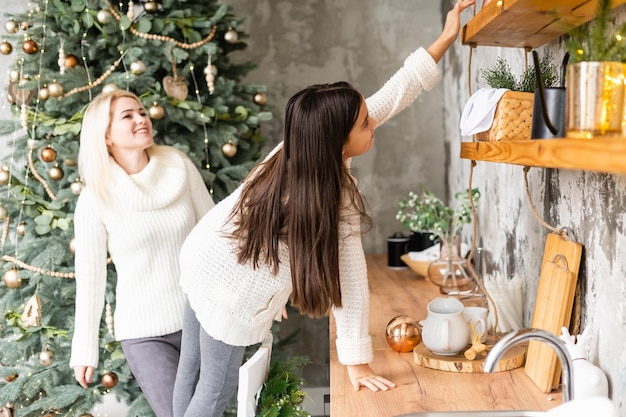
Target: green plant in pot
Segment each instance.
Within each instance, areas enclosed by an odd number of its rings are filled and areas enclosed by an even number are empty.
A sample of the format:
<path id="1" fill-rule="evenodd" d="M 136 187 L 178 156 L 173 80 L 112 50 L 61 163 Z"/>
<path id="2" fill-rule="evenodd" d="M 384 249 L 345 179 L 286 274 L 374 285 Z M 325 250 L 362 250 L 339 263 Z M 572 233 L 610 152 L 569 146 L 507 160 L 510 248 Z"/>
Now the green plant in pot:
<path id="1" fill-rule="evenodd" d="M 489 87 L 494 88 L 503 88 L 515 91 L 530 93 L 534 93 L 538 85 L 535 68 L 534 66 L 530 66 L 525 69 L 519 79 L 516 78 L 508 62 L 503 57 L 498 57 L 496 63 L 493 67 L 486 69 L 481 69 L 481 75 Z M 559 67 L 554 63 L 552 54 L 548 53 L 539 61 L 539 67 L 545 87 L 557 87 L 560 82 Z"/>
<path id="2" fill-rule="evenodd" d="M 428 269 L 428 278 L 435 284 L 439 286 L 441 293 L 446 294 L 458 293 L 462 291 L 473 290 L 474 286 L 473 280 L 468 273 L 467 260 L 459 255 L 462 226 L 472 222 L 472 203 L 477 207 L 480 197 L 480 192 L 477 188 L 457 193 L 455 195 L 456 204 L 453 208 L 447 205 L 431 191 L 410 192 L 407 199 L 401 199 L 398 204 L 399 208 L 396 217 L 404 227 L 415 232 L 430 233 L 432 240 L 439 239 L 440 243 L 440 256 L 438 260 L 432 262 Z"/>
<path id="3" fill-rule="evenodd" d="M 626 23 L 617 26 L 613 24 L 612 0 L 598 0 L 595 17 L 592 21 L 569 32 L 565 42 L 566 48 L 570 55 L 570 59 L 566 75 L 566 136 L 573 138 L 590 139 L 596 136 L 622 136 L 623 105 L 624 101 L 624 62 L 626 62 Z"/>

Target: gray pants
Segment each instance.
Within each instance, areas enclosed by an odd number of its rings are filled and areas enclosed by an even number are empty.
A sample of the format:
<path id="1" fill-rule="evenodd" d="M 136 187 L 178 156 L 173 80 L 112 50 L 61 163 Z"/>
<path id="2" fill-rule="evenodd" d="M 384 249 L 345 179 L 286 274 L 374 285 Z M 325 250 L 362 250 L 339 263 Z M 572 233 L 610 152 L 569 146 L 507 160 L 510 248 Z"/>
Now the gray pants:
<path id="1" fill-rule="evenodd" d="M 221 417 L 230 399 L 236 391 L 238 382 L 238 370 L 242 363 L 245 350 L 245 346 L 232 346 L 214 339 L 205 332 L 196 318 L 195 313 L 187 303 L 184 316 L 183 331 L 180 360 L 174 390 L 174 417 Z"/>
<path id="2" fill-rule="evenodd" d="M 154 412 L 159 417 L 173 417 L 172 401 L 175 381 L 181 346 L 182 330 L 178 332 L 158 337 L 131 339 L 121 341 L 121 345 L 128 364 L 143 393 Z"/>

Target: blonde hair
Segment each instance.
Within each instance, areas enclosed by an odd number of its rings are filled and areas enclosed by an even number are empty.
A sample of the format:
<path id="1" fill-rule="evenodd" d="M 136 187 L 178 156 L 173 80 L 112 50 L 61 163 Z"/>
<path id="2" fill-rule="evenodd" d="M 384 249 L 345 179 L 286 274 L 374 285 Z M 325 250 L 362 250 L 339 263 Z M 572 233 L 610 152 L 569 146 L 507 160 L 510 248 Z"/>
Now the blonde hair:
<path id="1" fill-rule="evenodd" d="M 142 104 L 138 97 L 129 91 L 118 89 L 110 92 L 102 93 L 94 98 L 87 108 L 84 114 L 80 136 L 80 146 L 78 158 L 78 166 L 83 184 L 89 187 L 99 199 L 105 201 L 109 192 L 108 186 L 109 182 L 108 178 L 110 161 L 108 149 L 106 145 L 106 137 L 111 119 L 111 106 L 113 101 L 119 98 L 126 97 L 135 99 L 141 106 Z"/>

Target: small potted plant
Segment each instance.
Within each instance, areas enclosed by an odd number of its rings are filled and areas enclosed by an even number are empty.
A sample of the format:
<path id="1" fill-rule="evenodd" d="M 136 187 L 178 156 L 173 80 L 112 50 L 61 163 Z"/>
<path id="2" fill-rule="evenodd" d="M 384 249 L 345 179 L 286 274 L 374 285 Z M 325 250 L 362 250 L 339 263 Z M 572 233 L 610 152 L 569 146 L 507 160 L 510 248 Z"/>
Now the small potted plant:
<path id="1" fill-rule="evenodd" d="M 434 283 L 439 286 L 442 293 L 447 294 L 464 288 L 473 282 L 467 271 L 467 260 L 462 258 L 459 253 L 460 243 L 460 233 L 463 226 L 472 222 L 472 201 L 475 207 L 479 204 L 480 192 L 477 188 L 454 194 L 458 204 L 453 208 L 447 205 L 431 191 L 427 190 L 418 193 L 410 192 L 407 199 L 401 199 L 396 217 L 403 226 L 414 232 L 430 233 L 432 240 L 438 238 L 440 242 L 440 255 L 438 260 L 432 262 L 428 268 L 428 278 Z"/>
<path id="2" fill-rule="evenodd" d="M 616 27 L 612 21 L 612 0 L 599 0 L 596 10 L 595 18 L 587 24 L 578 27 L 569 32 L 564 45 L 571 56 L 566 74 L 566 136 L 573 138 L 590 139 L 596 136 L 622 135 L 622 128 L 624 93 L 624 62 L 626 62 L 626 22 Z"/>

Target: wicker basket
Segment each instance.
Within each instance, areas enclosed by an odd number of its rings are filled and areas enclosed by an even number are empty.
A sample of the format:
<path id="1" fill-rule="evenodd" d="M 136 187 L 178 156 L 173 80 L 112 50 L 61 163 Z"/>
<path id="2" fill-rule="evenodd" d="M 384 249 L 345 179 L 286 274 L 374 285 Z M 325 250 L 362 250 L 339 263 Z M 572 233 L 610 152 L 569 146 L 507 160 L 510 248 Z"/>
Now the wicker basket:
<path id="1" fill-rule="evenodd" d="M 482 132 L 476 134 L 476 140 L 481 141 L 504 141 L 511 140 L 530 139 L 531 134 L 532 114 L 534 94 L 525 92 L 507 91 L 498 102 L 494 116 L 494 120 L 489 130 Z"/>

